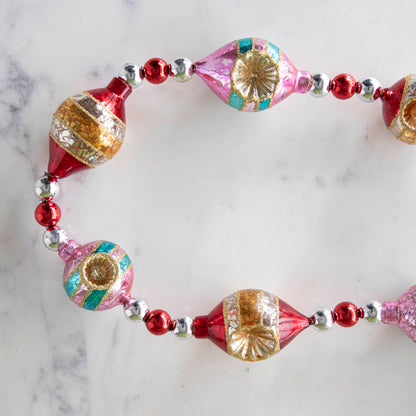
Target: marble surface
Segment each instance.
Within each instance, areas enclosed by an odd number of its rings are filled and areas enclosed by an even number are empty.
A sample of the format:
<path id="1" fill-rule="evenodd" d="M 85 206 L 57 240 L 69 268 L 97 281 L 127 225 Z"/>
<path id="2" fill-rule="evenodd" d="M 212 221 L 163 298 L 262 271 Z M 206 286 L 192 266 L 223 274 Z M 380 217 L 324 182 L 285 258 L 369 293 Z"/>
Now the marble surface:
<path id="1" fill-rule="evenodd" d="M 44 171 L 48 157 L 47 133 L 53 111 L 66 97 L 78 91 L 104 86 L 124 62 L 144 63 L 149 57 L 160 56 L 169 61 L 181 55 L 196 61 L 233 39 L 249 36 L 265 37 L 280 47 L 298 68 L 332 75 L 347 71 L 359 79 L 372 75 L 387 87 L 416 69 L 416 60 L 412 50 L 416 4 L 405 1 L 354 2 L 200 1 L 159 2 L 126 0 L 68 1 L 3 0 L 0 4 L 0 176 L 2 195 L 0 209 L 0 415 L 241 415 L 271 413 L 290 415 L 412 414 L 416 381 L 415 345 L 394 326 L 369 326 L 362 322 L 350 330 L 337 327 L 325 335 L 308 329 L 278 355 L 264 362 L 250 364 L 231 358 L 207 340 L 176 341 L 173 336 L 153 337 L 140 325 L 131 325 L 124 317 L 120 307 L 100 314 L 77 309 L 62 290 L 62 261 L 42 246 L 42 230 L 32 218 L 37 201 L 31 190 L 35 179 Z M 307 315 L 318 306 L 332 307 L 347 299 L 361 305 L 369 299 L 394 300 L 416 282 L 416 149 L 394 140 L 382 123 L 380 102 L 368 105 L 355 98 L 343 103 L 329 96 L 319 101 L 309 96 L 293 96 L 269 111 L 256 114 L 240 113 L 225 105 L 197 78 L 183 85 L 170 81 L 156 87 L 146 83 L 127 100 L 128 133 L 123 147 L 115 159 L 100 168 L 64 179 L 57 202 L 62 208 L 62 226 L 81 243 L 103 238 L 122 244 L 134 262 L 135 274 L 133 293 L 146 299 L 152 308 L 166 308 L 173 316 L 206 314 L 223 298 L 238 289 L 256 287 L 271 291 Z"/>

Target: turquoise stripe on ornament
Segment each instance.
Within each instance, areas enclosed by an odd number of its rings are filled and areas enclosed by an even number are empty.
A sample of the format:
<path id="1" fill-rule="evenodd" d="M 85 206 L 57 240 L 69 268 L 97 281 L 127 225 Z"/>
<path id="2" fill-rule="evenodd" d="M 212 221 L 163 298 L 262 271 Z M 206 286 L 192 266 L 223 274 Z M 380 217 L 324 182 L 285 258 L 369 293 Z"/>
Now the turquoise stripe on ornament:
<path id="1" fill-rule="evenodd" d="M 107 241 L 103 241 L 99 247 L 93 252 L 96 253 L 100 253 L 98 252 L 109 253 L 116 245 L 117 244 Z"/>
<path id="2" fill-rule="evenodd" d="M 275 45 L 270 42 L 268 42 L 268 52 L 275 61 L 277 64 L 279 61 L 279 56 L 280 52 L 279 48 L 275 46 Z"/>
<path id="3" fill-rule="evenodd" d="M 93 290 L 88 296 L 85 300 L 82 306 L 85 309 L 90 310 L 94 310 L 97 308 L 104 296 L 107 292 L 107 290 Z"/>
<path id="4" fill-rule="evenodd" d="M 131 263 L 131 261 L 128 255 L 127 254 L 120 260 L 119 265 L 122 275 L 125 272 L 130 265 Z"/>
<path id="5" fill-rule="evenodd" d="M 228 102 L 229 105 L 239 110 L 242 108 L 244 101 L 241 97 L 234 93 L 232 93 Z"/>
<path id="6" fill-rule="evenodd" d="M 258 111 L 261 111 L 266 109 L 269 108 L 270 99 L 267 99 L 259 102 L 259 106 Z"/>
<path id="7" fill-rule="evenodd" d="M 253 45 L 252 38 L 245 38 L 237 41 L 239 45 L 239 49 L 242 54 L 252 49 Z"/>
<path id="8" fill-rule="evenodd" d="M 78 286 L 79 282 L 80 282 L 80 278 L 78 270 L 77 271 L 72 274 L 72 275 L 65 284 L 64 287 L 65 290 L 68 296 L 71 298 L 71 297 L 75 291 Z"/>

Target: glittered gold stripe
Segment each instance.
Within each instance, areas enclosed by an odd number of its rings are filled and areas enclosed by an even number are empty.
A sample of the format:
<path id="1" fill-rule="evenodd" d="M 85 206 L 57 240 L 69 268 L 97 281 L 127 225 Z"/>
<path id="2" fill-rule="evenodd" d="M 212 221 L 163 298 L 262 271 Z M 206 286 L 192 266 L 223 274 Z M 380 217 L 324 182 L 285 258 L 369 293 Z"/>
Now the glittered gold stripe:
<path id="1" fill-rule="evenodd" d="M 70 300 L 73 300 L 80 288 L 82 284 L 82 282 L 80 281 L 77 286 L 73 293 L 72 294 L 70 298 Z"/>
<path id="2" fill-rule="evenodd" d="M 239 291 L 238 303 L 240 319 L 240 326 L 248 326 L 253 325 L 262 324 L 262 314 L 260 306 L 261 306 L 261 299 L 258 298 L 260 294 L 258 290 L 250 289 L 246 290 Z"/>
<path id="3" fill-rule="evenodd" d="M 95 120 L 88 113 L 85 109 L 83 109 L 70 97 L 59 106 L 54 116 L 62 122 L 69 129 L 81 137 L 104 155 L 106 158 L 111 159 L 118 151 L 122 143 L 122 141 L 110 133 Z"/>
<path id="4" fill-rule="evenodd" d="M 113 113 L 108 110 L 101 104 L 96 101 L 94 101 L 92 96 L 90 96 L 85 93 L 81 93 L 75 95 L 71 97 L 77 105 L 96 121 L 100 125 L 104 128 L 111 134 L 115 135 L 119 139 L 123 141 L 125 134 L 126 127 Z"/>
<path id="5" fill-rule="evenodd" d="M 105 155 L 95 148 L 76 133 L 71 131 L 68 127 L 63 124 L 63 122 L 54 116 L 50 130 L 50 134 L 55 140 L 63 148 L 76 158 L 91 167 L 97 166 L 107 161 L 108 160 Z"/>
<path id="6" fill-rule="evenodd" d="M 277 343 L 276 348 L 276 352 L 280 352 L 280 345 L 279 326 L 279 312 L 280 308 L 279 299 L 278 297 L 275 297 L 276 307 L 276 321 L 275 332 Z"/>

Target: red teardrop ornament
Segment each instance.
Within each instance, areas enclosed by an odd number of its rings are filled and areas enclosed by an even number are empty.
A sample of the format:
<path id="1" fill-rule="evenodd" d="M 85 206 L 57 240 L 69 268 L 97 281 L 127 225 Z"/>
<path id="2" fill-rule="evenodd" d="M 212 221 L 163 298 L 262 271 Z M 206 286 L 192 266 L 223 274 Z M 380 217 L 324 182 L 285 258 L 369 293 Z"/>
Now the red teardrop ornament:
<path id="1" fill-rule="evenodd" d="M 219 347 L 232 356 L 247 361 L 256 361 L 263 360 L 278 352 L 283 348 L 302 331 L 309 326 L 309 319 L 275 296 L 262 290 L 250 289 L 239 291 L 227 297 L 206 316 L 199 316 L 194 319 L 193 331 L 195 338 L 208 338 Z"/>
<path id="2" fill-rule="evenodd" d="M 55 113 L 50 132 L 49 159 L 48 172 L 58 178 L 62 178 L 83 169 L 96 167 L 110 159 L 117 153 L 123 141 L 125 132 L 125 115 L 124 102 L 131 92 L 131 88 L 128 83 L 121 78 L 116 77 L 104 88 L 87 91 L 70 97 L 62 103 Z"/>

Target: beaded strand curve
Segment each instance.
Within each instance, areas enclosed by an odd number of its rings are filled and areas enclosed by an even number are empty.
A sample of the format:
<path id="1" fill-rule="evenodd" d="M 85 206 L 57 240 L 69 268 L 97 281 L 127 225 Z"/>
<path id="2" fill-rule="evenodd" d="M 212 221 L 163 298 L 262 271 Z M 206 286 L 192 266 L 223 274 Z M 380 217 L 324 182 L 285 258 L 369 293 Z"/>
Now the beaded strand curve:
<path id="1" fill-rule="evenodd" d="M 133 265 L 127 253 L 117 244 L 104 240 L 99 240 L 81 245 L 68 237 L 64 230 L 58 226 L 61 216 L 60 208 L 53 200 L 59 190 L 58 180 L 81 170 L 94 168 L 112 158 L 122 145 L 126 131 L 124 103 L 134 88 L 140 86 L 145 79 L 152 84 L 159 84 L 170 78 L 180 82 L 188 81 L 195 73 L 227 104 L 239 110 L 256 112 L 270 108 L 294 92 L 321 97 L 331 92 L 338 99 L 345 100 L 356 94 L 367 103 L 381 99 L 383 106 L 383 117 L 386 125 L 398 139 L 410 144 L 416 143 L 416 75 L 408 75 L 389 88 L 382 88 L 379 82 L 371 77 L 358 82 L 349 74 L 339 74 L 332 79 L 324 73 L 312 75 L 308 72 L 297 70 L 280 49 L 268 41 L 255 38 L 244 38 L 230 43 L 195 63 L 186 58 L 177 58 L 170 64 L 159 58 L 152 58 L 141 67 L 134 64 L 125 64 L 118 75 L 104 88 L 86 91 L 70 97 L 61 104 L 55 112 L 49 134 L 49 162 L 47 172 L 35 182 L 35 193 L 41 201 L 35 210 L 35 220 L 46 229 L 43 238 L 45 246 L 59 255 L 64 262 L 63 285 L 68 297 L 81 308 L 93 311 L 105 310 L 121 304 L 128 320 L 132 322 L 143 322 L 150 333 L 159 336 L 171 331 L 178 339 L 207 338 L 230 355 L 245 361 L 261 361 L 280 351 L 303 330 L 310 326 L 322 331 L 328 330 L 336 323 L 343 327 L 353 327 L 361 318 L 371 324 L 396 324 L 416 343 L 416 285 L 411 288 L 395 302 L 370 301 L 360 308 L 350 302 L 341 302 L 333 309 L 318 309 L 312 316 L 307 317 L 273 294 L 259 289 L 240 290 L 225 298 L 207 315 L 174 319 L 163 309 L 150 310 L 145 300 L 132 297 L 130 293 L 133 281 Z"/>

